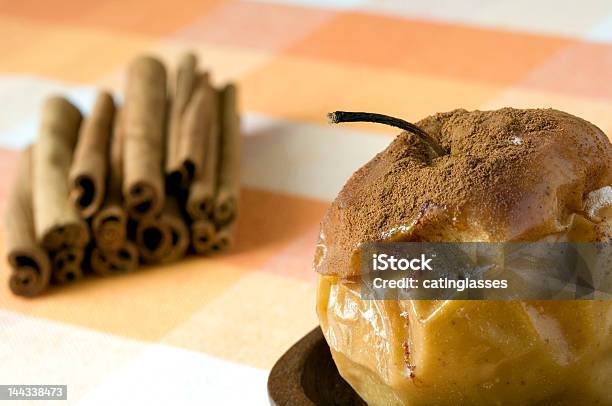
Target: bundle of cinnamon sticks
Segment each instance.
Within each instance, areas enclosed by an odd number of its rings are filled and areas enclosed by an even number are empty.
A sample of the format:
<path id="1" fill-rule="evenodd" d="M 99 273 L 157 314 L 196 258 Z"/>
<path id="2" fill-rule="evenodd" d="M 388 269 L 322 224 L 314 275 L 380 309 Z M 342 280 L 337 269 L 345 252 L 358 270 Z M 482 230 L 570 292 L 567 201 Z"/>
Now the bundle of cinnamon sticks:
<path id="1" fill-rule="evenodd" d="M 196 55 L 189 53 L 181 57 L 173 80 L 168 80 L 165 65 L 151 56 L 138 57 L 129 66 L 123 105 L 116 104 L 111 94 L 100 91 L 90 116 L 84 118 L 79 110 L 63 97 L 50 97 L 44 102 L 37 142 L 24 151 L 6 211 L 6 235 L 8 260 L 12 271 L 9 281 L 11 290 L 17 295 L 34 296 L 41 294 L 52 284 L 64 284 L 81 278 L 89 271 L 103 276 L 135 270 L 140 263 L 168 263 L 184 257 L 190 250 L 197 254 L 207 254 L 225 249 L 233 242 L 240 187 L 239 163 L 241 139 L 235 85 L 227 84 L 218 89 L 213 86 L 208 73 L 199 69 Z"/>

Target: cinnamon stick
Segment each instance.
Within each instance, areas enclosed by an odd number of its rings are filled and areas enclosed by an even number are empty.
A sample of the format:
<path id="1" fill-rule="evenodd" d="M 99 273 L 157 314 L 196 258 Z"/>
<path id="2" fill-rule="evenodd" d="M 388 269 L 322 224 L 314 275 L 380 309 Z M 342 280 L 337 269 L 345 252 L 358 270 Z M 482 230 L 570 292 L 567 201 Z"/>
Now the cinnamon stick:
<path id="1" fill-rule="evenodd" d="M 100 208 L 105 192 L 105 184 L 110 135 L 115 108 L 112 96 L 106 92 L 99 92 L 91 115 L 85 119 L 81 128 L 69 176 L 70 194 L 70 200 L 83 217 L 89 218 Z"/>
<path id="2" fill-rule="evenodd" d="M 218 183 L 215 201 L 213 217 L 217 227 L 221 227 L 233 221 L 236 217 L 240 188 L 240 146 L 241 140 L 239 118 L 236 104 L 236 88 L 234 84 L 229 84 L 224 87 L 220 93 L 220 134 Z"/>
<path id="3" fill-rule="evenodd" d="M 166 254 L 171 249 L 172 241 L 172 233 L 170 227 L 166 224 L 161 222 L 159 218 L 152 217 L 148 217 L 139 221 L 136 231 L 136 241 L 139 251 L 141 259 L 146 263 L 159 263 Z"/>
<path id="4" fill-rule="evenodd" d="M 137 268 L 139 258 L 137 245 L 132 242 L 126 240 L 118 250 L 112 251 L 105 251 L 97 247 L 92 250 L 90 261 L 91 269 L 96 273 L 104 276 L 116 273 L 123 273 L 131 271 Z"/>
<path id="5" fill-rule="evenodd" d="M 164 204 L 164 180 L 162 168 L 165 118 L 167 105 L 166 98 L 166 72 L 164 66 L 157 60 L 151 57 L 140 57 L 130 65 L 128 73 L 124 110 L 125 151 L 124 168 L 123 193 L 127 209 L 131 216 L 137 219 L 154 216 L 160 213 Z"/>
<path id="6" fill-rule="evenodd" d="M 184 113 L 191 98 L 198 81 L 197 66 L 197 59 L 195 55 L 191 53 L 187 53 L 181 57 L 178 65 L 174 89 L 174 93 L 169 121 L 169 127 L 167 143 L 166 169 L 167 181 L 168 186 L 177 190 L 185 187 L 188 180 L 193 174 L 189 174 L 189 169 L 194 169 L 187 166 L 183 154 L 182 137 L 190 131 L 186 129 L 182 119 Z"/>
<path id="7" fill-rule="evenodd" d="M 211 247 L 212 251 L 216 252 L 225 250 L 232 246 L 234 242 L 235 232 L 235 223 L 231 223 L 217 231 L 215 236 Z"/>
<path id="8" fill-rule="evenodd" d="M 206 138 L 206 142 L 202 164 L 202 168 L 200 172 L 196 174 L 190 186 L 189 191 L 186 208 L 188 213 L 192 220 L 200 220 L 208 218 L 213 214 L 214 207 L 218 173 L 218 162 L 219 134 L 220 132 L 218 118 L 218 96 L 215 90 L 209 87 L 210 91 L 214 92 L 214 97 L 211 98 L 211 102 L 207 104 L 208 108 L 212 113 L 212 121 L 209 134 Z"/>
<path id="9" fill-rule="evenodd" d="M 165 263 L 172 262 L 181 258 L 185 255 L 188 248 L 190 240 L 189 231 L 179 207 L 177 200 L 173 196 L 168 196 L 166 200 L 166 204 L 162 213 L 157 219 L 144 219 L 138 225 L 136 238 L 143 260 L 150 263 Z"/>
<path id="10" fill-rule="evenodd" d="M 179 148 L 179 159 L 181 163 L 182 179 L 182 187 L 186 189 L 196 176 L 200 175 L 204 169 L 206 152 L 208 140 L 212 131 L 214 131 L 217 119 L 216 115 L 217 105 L 217 93 L 211 85 L 207 74 L 198 74 L 194 93 L 186 108 L 181 120 L 181 134 Z"/>
<path id="11" fill-rule="evenodd" d="M 52 276 L 53 282 L 60 285 L 70 283 L 78 280 L 83 277 L 82 263 L 84 258 L 84 252 L 83 248 L 71 247 L 65 247 L 53 254 L 52 261 L 52 268 L 53 266 Z"/>
<path id="12" fill-rule="evenodd" d="M 167 252 L 166 251 L 161 259 L 161 263 L 166 263 L 173 262 L 185 256 L 190 244 L 190 237 L 189 230 L 179 206 L 178 201 L 174 198 L 168 197 L 166 200 L 166 204 L 160 219 L 162 223 L 166 224 L 170 231 L 171 235 L 171 245 Z"/>
<path id="13" fill-rule="evenodd" d="M 99 212 L 93 217 L 92 224 L 92 232 L 97 246 L 100 250 L 108 252 L 118 250 L 125 245 L 127 238 L 127 230 L 128 216 L 122 204 L 122 196 L 121 192 L 123 176 L 123 142 L 122 109 L 116 111 L 110 145 L 110 151 L 108 159 L 109 170 L 106 189 L 107 191 L 103 204 Z"/>
<path id="14" fill-rule="evenodd" d="M 34 150 L 33 183 L 33 206 L 37 239 L 46 250 L 55 251 L 67 246 L 74 247 L 83 247 L 89 242 L 89 229 L 69 200 L 68 176 L 81 120 L 81 115 L 78 109 L 62 97 L 51 97 L 43 104 L 42 117 L 37 144 Z"/>
<path id="15" fill-rule="evenodd" d="M 193 250 L 198 254 L 203 255 L 212 252 L 212 247 L 216 239 L 216 232 L 214 224 L 208 219 L 194 221 L 191 225 L 191 234 L 192 236 L 191 241 Z"/>
<path id="16" fill-rule="evenodd" d="M 51 272 L 51 267 L 48 255 L 37 242 L 34 227 L 34 215 L 32 205 L 32 147 L 28 147 L 22 154 L 18 168 L 17 177 L 10 192 L 5 212 L 6 238 L 8 261 L 12 269 L 9 284 L 11 291 L 18 295 L 32 297 L 40 294 L 48 288 Z"/>

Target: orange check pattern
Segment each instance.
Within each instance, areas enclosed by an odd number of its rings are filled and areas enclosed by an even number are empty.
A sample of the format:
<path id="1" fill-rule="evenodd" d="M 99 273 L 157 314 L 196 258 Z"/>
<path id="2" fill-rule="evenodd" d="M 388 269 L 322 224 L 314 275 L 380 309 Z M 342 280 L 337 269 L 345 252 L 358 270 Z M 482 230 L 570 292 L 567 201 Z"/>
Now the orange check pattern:
<path id="1" fill-rule="evenodd" d="M 37 2 L 0 0 L 0 211 L 4 206 L 20 150 L 35 138 L 39 104 L 47 95 L 61 91 L 87 112 L 99 86 L 121 93 L 127 62 L 142 51 L 159 55 L 171 66 L 183 50 L 194 49 L 217 83 L 233 80 L 239 83 L 244 132 L 243 187 L 237 244 L 229 253 L 211 258 L 191 258 L 172 265 L 147 268 L 128 275 L 103 279 L 93 277 L 32 300 L 13 296 L 7 288 L 8 266 L 2 257 L 0 281 L 0 384 L 68 384 L 68 404 L 267 404 L 265 383 L 268 370 L 287 348 L 317 323 L 314 311 L 315 275 L 310 267 L 321 216 L 348 176 L 387 144 L 396 131 L 378 126 L 357 124 L 334 127 L 326 126 L 326 112 L 339 109 L 386 113 L 414 121 L 432 113 L 458 108 L 553 107 L 584 117 L 612 136 L 612 2 L 585 0 L 571 6 L 521 0 L 511 2 L 363 0 L 162 1 L 118 0 Z"/>

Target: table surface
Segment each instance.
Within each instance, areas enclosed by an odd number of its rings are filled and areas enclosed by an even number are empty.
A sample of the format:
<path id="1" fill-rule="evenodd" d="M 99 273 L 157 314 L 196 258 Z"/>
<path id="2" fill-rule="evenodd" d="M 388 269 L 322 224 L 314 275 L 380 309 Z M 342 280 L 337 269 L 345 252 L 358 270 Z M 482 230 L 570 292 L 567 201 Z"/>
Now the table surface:
<path id="1" fill-rule="evenodd" d="M 173 265 L 147 268 L 128 275 L 103 279 L 95 277 L 31 300 L 12 296 L 7 287 L 8 267 L 2 258 L 0 281 L 0 384 L 67 384 L 70 404 L 267 404 L 265 382 L 270 368 L 284 351 L 317 323 L 314 307 L 316 280 L 311 264 L 321 216 L 348 176 L 388 143 L 396 130 L 372 125 L 327 126 L 325 113 L 339 109 L 386 113 L 414 121 L 433 113 L 457 108 L 554 107 L 588 119 L 612 136 L 612 2 L 603 0 L 553 1 L 518 0 L 510 2 L 475 0 L 392 1 L 381 0 L 161 1 L 118 0 L 37 2 L 31 1 L 0 1 L 0 210 L 4 205 L 20 150 L 35 138 L 40 102 L 51 93 L 64 93 L 87 112 L 99 87 L 121 92 L 126 64 L 142 51 L 159 55 L 172 66 L 181 52 L 194 49 L 217 83 L 234 80 L 240 85 L 244 140 L 242 167 L 243 180 L 237 245 L 231 252 L 211 258 L 191 258 Z"/>

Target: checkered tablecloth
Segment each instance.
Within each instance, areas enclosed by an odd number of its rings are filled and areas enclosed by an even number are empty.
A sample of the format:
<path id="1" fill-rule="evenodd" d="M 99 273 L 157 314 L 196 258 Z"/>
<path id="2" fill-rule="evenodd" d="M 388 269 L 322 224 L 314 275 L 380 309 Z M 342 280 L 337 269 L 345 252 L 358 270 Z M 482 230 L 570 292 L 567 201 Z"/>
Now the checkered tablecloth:
<path id="1" fill-rule="evenodd" d="M 433 113 L 457 108 L 490 109 L 506 106 L 559 108 L 585 118 L 612 135 L 612 4 L 609 0 L 557 1 L 434 0 L 230 1 L 101 0 L 93 2 L 66 0 L 45 2 L 0 0 L 0 208 L 4 207 L 19 151 L 36 137 L 39 106 L 44 97 L 61 91 L 86 111 L 91 108 L 96 88 L 102 87 L 121 92 L 127 63 L 140 52 L 154 53 L 173 65 L 180 53 L 193 48 L 218 83 L 234 79 L 240 86 L 244 138 L 243 187 L 237 245 L 231 252 L 211 258 L 190 258 L 177 264 L 146 268 L 126 276 L 90 279 L 31 300 L 13 296 L 7 288 L 8 267 L 3 257 L 0 278 L 0 384 L 68 384 L 69 404 L 218 405 L 267 404 L 266 382 L 268 370 L 286 349 L 317 323 L 314 307 L 316 284 L 311 262 L 321 216 L 348 176 L 387 144 L 396 130 L 374 125 L 327 126 L 325 113 L 339 109 L 386 113 L 414 121 Z"/>

